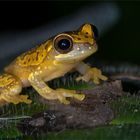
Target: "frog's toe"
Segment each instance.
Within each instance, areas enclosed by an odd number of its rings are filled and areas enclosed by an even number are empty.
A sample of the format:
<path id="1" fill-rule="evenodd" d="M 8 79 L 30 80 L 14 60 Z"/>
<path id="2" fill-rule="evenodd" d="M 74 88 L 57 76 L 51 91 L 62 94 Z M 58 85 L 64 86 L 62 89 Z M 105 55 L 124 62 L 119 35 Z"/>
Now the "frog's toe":
<path id="1" fill-rule="evenodd" d="M 74 98 L 81 101 L 85 98 L 85 95 L 83 94 L 77 94 L 75 90 L 69 90 L 60 88 L 56 90 L 56 91 L 58 98 L 59 99 L 61 103 L 67 104 L 71 103 L 67 100 L 66 99 L 67 97 Z"/>
<path id="2" fill-rule="evenodd" d="M 95 84 L 100 84 L 100 80 L 103 80 L 104 81 L 108 79 L 106 76 L 102 75 L 102 74 L 101 70 L 100 70 L 96 68 L 92 68 L 89 70 L 89 74 L 91 78 Z"/>
<path id="3" fill-rule="evenodd" d="M 70 100 L 69 102 L 65 97 L 61 96 L 59 96 L 58 99 L 62 104 L 66 104 L 66 105 L 70 104 Z"/>
<path id="4" fill-rule="evenodd" d="M 84 101 L 85 95 L 86 94 L 75 94 L 74 97 L 75 98 L 78 100 L 82 101 L 83 99 Z"/>
<path id="5" fill-rule="evenodd" d="M 99 78 L 104 81 L 108 80 L 108 77 L 104 76 L 105 75 L 100 75 Z"/>
<path id="6" fill-rule="evenodd" d="M 98 85 L 99 83 L 100 85 L 100 81 L 98 77 L 94 77 L 93 80 L 94 83 Z"/>
<path id="7" fill-rule="evenodd" d="M 29 99 L 28 100 L 28 95 L 19 95 L 20 101 L 26 103 L 27 104 L 29 104 L 33 101 Z"/>
<path id="8" fill-rule="evenodd" d="M 80 76 L 76 78 L 76 80 L 77 82 L 81 80 L 87 82 L 91 79 L 90 78 L 88 75 L 83 75 L 85 76 Z"/>

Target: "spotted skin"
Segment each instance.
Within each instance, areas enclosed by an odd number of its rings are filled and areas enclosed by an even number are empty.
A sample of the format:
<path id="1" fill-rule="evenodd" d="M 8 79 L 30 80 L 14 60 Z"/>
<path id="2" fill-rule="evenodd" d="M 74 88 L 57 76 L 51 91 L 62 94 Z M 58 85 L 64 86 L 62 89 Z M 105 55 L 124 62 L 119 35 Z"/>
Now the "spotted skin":
<path id="1" fill-rule="evenodd" d="M 47 48 L 47 43 L 49 42 L 46 42 L 46 44 L 43 44 L 38 47 L 34 48 L 31 50 L 22 54 L 21 56 L 17 57 L 16 62 L 16 64 L 23 67 L 32 66 L 38 65 L 46 58 L 49 51 L 49 48 Z"/>
<path id="2" fill-rule="evenodd" d="M 5 73 L 5 74 L 0 75 L 0 103 L 1 103 L 0 105 L 2 105 L 6 103 L 6 102 L 8 103 L 12 103 L 17 104 L 21 102 L 24 102 L 28 104 L 29 103 L 31 103 L 31 100 L 28 99 L 28 95 L 19 95 L 19 94 L 21 91 L 22 86 L 20 81 L 18 77 L 8 74 Z"/>
<path id="3" fill-rule="evenodd" d="M 49 39 L 42 44 L 24 53 L 19 56 L 10 64 L 4 69 L 5 73 L 0 75 L 0 104 L 2 105 L 6 103 L 12 103 L 16 104 L 24 102 L 28 104 L 32 102 L 31 101 L 27 95 L 21 95 L 22 88 L 31 86 L 44 98 L 48 100 L 58 100 L 65 105 L 70 103 L 67 97 L 74 98 L 81 101 L 85 98 L 85 94 L 78 94 L 75 90 L 71 90 L 63 89 L 59 88 L 55 90 L 51 88 L 47 85 L 47 82 L 55 78 L 60 77 L 74 69 L 76 70 L 82 75 L 76 78 L 77 81 L 82 80 L 87 81 L 92 80 L 94 83 L 99 84 L 101 80 L 107 80 L 106 76 L 102 75 L 102 73 L 99 69 L 95 68 L 90 68 L 86 63 L 82 62 L 83 60 L 97 51 L 97 46 L 93 30 L 91 24 L 83 24 L 78 30 L 74 31 L 61 33 Z M 68 45 L 64 43 L 60 44 L 59 40 L 68 42 Z"/>
<path id="4" fill-rule="evenodd" d="M 16 79 L 12 77 L 14 76 L 7 74 L 2 74 L 4 75 L 0 75 L 0 88 L 3 88 L 9 86 L 11 84 L 15 84 L 16 83 Z"/>

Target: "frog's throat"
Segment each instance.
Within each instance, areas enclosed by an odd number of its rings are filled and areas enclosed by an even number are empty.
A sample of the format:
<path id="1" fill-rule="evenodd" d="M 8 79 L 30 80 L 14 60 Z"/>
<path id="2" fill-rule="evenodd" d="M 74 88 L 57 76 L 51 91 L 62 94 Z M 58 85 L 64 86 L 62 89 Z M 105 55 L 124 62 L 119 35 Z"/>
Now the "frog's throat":
<path id="1" fill-rule="evenodd" d="M 55 60 L 57 60 L 59 62 L 69 62 L 67 63 L 71 62 L 69 63 L 73 62 L 77 62 L 83 60 L 97 51 L 97 47 L 95 48 L 93 48 L 89 50 L 83 51 L 85 52 L 80 51 L 82 52 L 69 53 L 65 54 L 60 54 L 56 56 L 55 55 Z"/>

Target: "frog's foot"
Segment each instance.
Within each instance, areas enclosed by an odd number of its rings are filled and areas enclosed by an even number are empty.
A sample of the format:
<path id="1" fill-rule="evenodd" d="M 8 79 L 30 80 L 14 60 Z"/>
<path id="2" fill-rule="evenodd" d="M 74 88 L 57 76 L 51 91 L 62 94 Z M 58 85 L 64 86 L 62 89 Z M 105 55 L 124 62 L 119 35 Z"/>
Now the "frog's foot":
<path id="1" fill-rule="evenodd" d="M 18 95 L 17 98 L 20 99 L 20 102 L 25 102 L 23 103 L 29 104 L 33 101 L 27 98 L 30 96 L 26 95 Z"/>
<path id="2" fill-rule="evenodd" d="M 84 94 L 77 94 L 75 90 L 70 90 L 59 88 L 60 89 L 56 89 L 55 92 L 56 96 L 57 96 L 59 101 L 64 104 L 71 104 L 69 103 L 71 102 L 66 99 L 67 97 L 74 98 L 80 101 L 84 100 L 85 96 Z"/>
<path id="3" fill-rule="evenodd" d="M 94 80 L 92 81 L 96 84 L 99 84 L 101 79 L 102 80 L 104 81 L 108 79 L 106 76 L 102 75 L 102 74 L 101 70 L 100 70 L 96 68 L 89 68 L 91 69 L 87 70 L 87 72 L 82 76 L 77 77 L 76 80 L 77 81 L 82 80 L 86 82 L 90 81 L 88 80 Z"/>
<path id="4" fill-rule="evenodd" d="M 71 90 L 59 88 L 55 90 L 52 89 L 48 90 L 48 87 L 45 87 L 45 88 L 38 90 L 38 93 L 43 97 L 46 99 L 51 100 L 59 100 L 61 103 L 66 104 L 70 104 L 70 101 L 67 100 L 67 97 L 74 98 L 81 101 L 85 98 L 85 95 L 83 94 L 77 94 L 75 90 Z"/>
<path id="5" fill-rule="evenodd" d="M 27 104 L 30 104 L 32 102 L 29 98 L 28 100 L 28 95 L 13 95 L 3 94 L 2 96 L 1 94 L 1 99 L 2 99 L 7 102 L 10 103 L 17 104 L 23 102 Z"/>

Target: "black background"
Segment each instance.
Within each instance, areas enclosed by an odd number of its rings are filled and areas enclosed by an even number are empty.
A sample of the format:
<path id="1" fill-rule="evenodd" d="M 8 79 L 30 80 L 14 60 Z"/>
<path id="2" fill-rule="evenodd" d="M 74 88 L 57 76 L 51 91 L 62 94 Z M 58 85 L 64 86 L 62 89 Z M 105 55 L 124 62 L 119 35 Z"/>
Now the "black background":
<path id="1" fill-rule="evenodd" d="M 25 1 L 27 2 L 1 2 L 0 5 L 0 34 L 2 34 L 11 31 L 27 31 L 41 26 L 50 23 L 50 21 L 56 20 L 63 17 L 75 12 L 77 10 L 88 4 L 95 4 L 95 5 L 100 3 L 102 2 L 80 1 L 71 1 L 67 2 L 63 1 L 50 1 L 36 2 L 38 1 L 33 2 L 29 2 Z M 129 62 L 133 63 L 140 64 L 140 9 L 140 2 L 113 2 L 115 3 L 119 6 L 121 13 L 122 13 L 120 21 L 115 25 L 115 27 L 110 29 L 105 35 L 100 38 L 99 42 L 100 50 L 95 56 L 99 59 L 103 59 L 109 62 Z"/>

